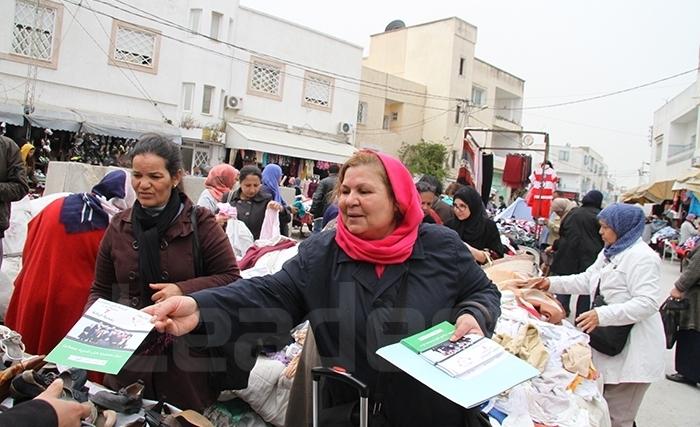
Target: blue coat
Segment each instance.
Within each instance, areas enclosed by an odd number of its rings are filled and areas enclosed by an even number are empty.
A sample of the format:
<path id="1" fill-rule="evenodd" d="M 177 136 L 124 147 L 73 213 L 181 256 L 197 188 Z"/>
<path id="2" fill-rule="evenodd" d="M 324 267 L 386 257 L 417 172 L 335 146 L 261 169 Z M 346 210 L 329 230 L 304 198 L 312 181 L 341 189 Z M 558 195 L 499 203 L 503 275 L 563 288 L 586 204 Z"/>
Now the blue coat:
<path id="1" fill-rule="evenodd" d="M 245 344 L 251 344 L 264 335 L 284 334 L 307 317 L 311 322 L 319 352 L 325 366 L 342 366 L 375 390 L 378 371 L 389 368 L 392 372 L 380 376 L 385 393 L 383 405 L 387 417 L 394 426 L 435 425 L 436 415 L 443 425 L 465 425 L 466 411 L 403 373 L 397 372 L 374 354 L 377 349 L 445 320 L 454 321 L 459 314 L 468 313 L 474 315 L 484 332 L 490 335 L 500 314 L 500 293 L 476 263 L 455 232 L 445 227 L 422 224 L 411 257 L 403 264 L 387 266 L 381 278 L 377 278 L 373 264 L 355 261 L 339 248 L 334 239 L 334 231 L 328 231 L 312 236 L 300 244 L 298 255 L 288 261 L 277 274 L 240 281 L 225 287 L 205 290 L 192 295 L 199 305 L 202 325 L 206 328 L 209 346 L 225 346 L 229 355 L 235 354 L 240 362 L 247 364 L 241 355 L 251 354 Z M 334 404 L 358 398 L 339 384 L 329 384 L 323 388 L 331 397 Z M 408 310 L 392 310 L 395 304 Z M 405 292 L 398 292 L 404 286 Z"/>

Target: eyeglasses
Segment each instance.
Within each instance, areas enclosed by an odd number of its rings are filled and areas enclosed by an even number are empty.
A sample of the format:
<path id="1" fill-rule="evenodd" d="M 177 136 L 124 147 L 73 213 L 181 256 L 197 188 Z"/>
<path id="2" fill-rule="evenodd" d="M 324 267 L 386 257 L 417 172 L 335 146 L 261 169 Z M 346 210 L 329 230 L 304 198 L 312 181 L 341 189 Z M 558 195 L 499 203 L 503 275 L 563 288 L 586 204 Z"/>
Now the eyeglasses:
<path id="1" fill-rule="evenodd" d="M 467 209 L 468 207 L 467 205 L 463 205 L 453 204 L 453 208 L 456 210 L 462 211 Z"/>

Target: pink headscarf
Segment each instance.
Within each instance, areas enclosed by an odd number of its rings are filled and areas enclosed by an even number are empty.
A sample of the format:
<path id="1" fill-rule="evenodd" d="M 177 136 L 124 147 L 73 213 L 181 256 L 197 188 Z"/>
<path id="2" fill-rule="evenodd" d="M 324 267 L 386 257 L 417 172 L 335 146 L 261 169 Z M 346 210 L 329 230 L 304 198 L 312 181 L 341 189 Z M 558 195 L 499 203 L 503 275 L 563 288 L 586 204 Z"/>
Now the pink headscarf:
<path id="1" fill-rule="evenodd" d="M 400 212 L 404 218 L 391 234 L 381 239 L 375 240 L 364 240 L 350 233 L 345 226 L 342 219 L 342 214 L 338 216 L 335 240 L 343 251 L 354 260 L 373 263 L 378 277 L 382 275 L 386 265 L 403 263 L 410 257 L 418 234 L 418 227 L 423 220 L 420 198 L 410 173 L 404 165 L 397 159 L 385 154 L 366 150 L 379 158 L 385 169 Z"/>
<path id="2" fill-rule="evenodd" d="M 223 194 L 232 190 L 233 187 L 239 176 L 239 171 L 229 164 L 223 163 L 215 166 L 210 170 L 204 184 L 217 201 L 221 201 Z"/>

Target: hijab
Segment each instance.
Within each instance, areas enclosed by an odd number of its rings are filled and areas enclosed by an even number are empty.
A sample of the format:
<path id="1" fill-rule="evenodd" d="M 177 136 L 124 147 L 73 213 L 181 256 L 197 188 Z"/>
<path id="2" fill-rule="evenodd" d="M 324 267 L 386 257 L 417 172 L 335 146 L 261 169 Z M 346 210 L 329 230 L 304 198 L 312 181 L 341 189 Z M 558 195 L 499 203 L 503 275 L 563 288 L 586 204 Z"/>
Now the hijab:
<path id="1" fill-rule="evenodd" d="M 30 152 L 36 148 L 30 143 L 26 143 L 21 147 L 20 152 L 22 161 L 26 164 L 27 160 L 28 157 Z"/>
<path id="2" fill-rule="evenodd" d="M 614 231 L 617 236 L 617 240 L 612 245 L 604 247 L 604 255 L 608 260 L 615 255 L 623 251 L 634 244 L 642 236 L 645 224 L 645 215 L 642 209 L 634 205 L 619 203 L 613 203 L 599 213 L 598 218 L 604 221 Z"/>
<path id="3" fill-rule="evenodd" d="M 561 221 L 563 221 L 567 214 L 576 207 L 575 203 L 574 203 L 568 199 L 564 198 L 555 198 L 552 203 L 551 207 L 554 212 L 559 216 Z"/>
<path id="4" fill-rule="evenodd" d="M 273 200 L 278 203 L 285 205 L 280 193 L 279 187 L 279 183 L 283 175 L 281 167 L 279 165 L 271 163 L 266 166 L 265 167 L 262 172 L 262 183 L 265 187 L 268 192 L 273 196 Z"/>
<path id="5" fill-rule="evenodd" d="M 365 240 L 349 232 L 343 222 L 342 215 L 338 215 L 335 240 L 339 247 L 353 260 L 373 263 L 378 277 L 382 275 L 386 265 L 403 263 L 411 256 L 418 233 L 418 228 L 423 218 L 420 199 L 411 175 L 407 168 L 397 159 L 388 155 L 368 150 L 363 150 L 378 157 L 386 172 L 402 220 L 390 234 L 381 239 L 373 240 Z"/>
<path id="6" fill-rule="evenodd" d="M 480 249 L 488 246 L 484 241 L 484 237 L 488 221 L 482 199 L 478 192 L 471 186 L 466 186 L 459 189 L 454 195 L 455 200 L 459 199 L 467 205 L 471 213 L 467 219 L 461 220 L 455 217 L 449 221 L 446 225 L 457 232 L 463 242 Z"/>
<path id="7" fill-rule="evenodd" d="M 600 191 L 596 190 L 591 190 L 583 197 L 582 202 L 582 206 L 592 206 L 598 209 L 602 209 L 603 195 Z"/>
<path id="8" fill-rule="evenodd" d="M 67 233 L 76 233 L 102 229 L 105 229 L 114 215 L 130 207 L 136 199 L 135 194 L 129 182 L 126 170 L 116 170 L 108 173 L 102 179 L 89 193 L 80 193 L 69 195 L 64 199 L 60 214 L 59 220 L 64 226 Z"/>
<path id="9" fill-rule="evenodd" d="M 239 175 L 239 171 L 229 164 L 223 163 L 215 166 L 210 170 L 206 179 L 204 185 L 215 199 L 220 202 L 222 201 L 223 194 L 231 191 L 237 180 Z"/>

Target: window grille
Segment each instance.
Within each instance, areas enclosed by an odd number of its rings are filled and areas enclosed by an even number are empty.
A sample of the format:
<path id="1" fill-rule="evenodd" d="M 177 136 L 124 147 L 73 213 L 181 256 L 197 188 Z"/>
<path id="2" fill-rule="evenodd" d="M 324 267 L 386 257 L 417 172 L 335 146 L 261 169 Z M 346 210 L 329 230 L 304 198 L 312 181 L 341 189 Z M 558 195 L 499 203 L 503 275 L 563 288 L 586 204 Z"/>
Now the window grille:
<path id="1" fill-rule="evenodd" d="M 368 105 L 367 102 L 359 102 L 358 104 L 357 121 L 358 124 L 366 124 L 367 120 L 368 109 Z"/>
<path id="2" fill-rule="evenodd" d="M 154 56 L 156 40 L 156 34 L 144 31 L 118 26 L 116 32 L 115 46 L 113 54 L 114 60 L 150 68 L 154 68 Z"/>
<path id="3" fill-rule="evenodd" d="M 193 167 L 197 166 L 201 167 L 202 166 L 208 166 L 209 164 L 209 156 L 207 152 L 201 151 L 195 151 L 194 156 L 193 163 Z"/>
<path id="4" fill-rule="evenodd" d="M 280 95 L 281 79 L 281 68 L 275 65 L 261 62 L 253 62 L 253 69 L 251 76 L 250 86 L 252 90 L 274 95 Z"/>
<path id="5" fill-rule="evenodd" d="M 326 108 L 330 108 L 332 88 L 332 80 L 323 76 L 307 73 L 306 78 L 304 96 L 304 102 L 311 105 Z"/>
<path id="6" fill-rule="evenodd" d="M 13 52 L 20 55 L 43 60 L 51 60 L 53 52 L 53 37 L 55 29 L 56 13 L 56 9 L 50 7 L 38 6 L 20 1 L 16 1 L 12 43 L 11 47 Z"/>

